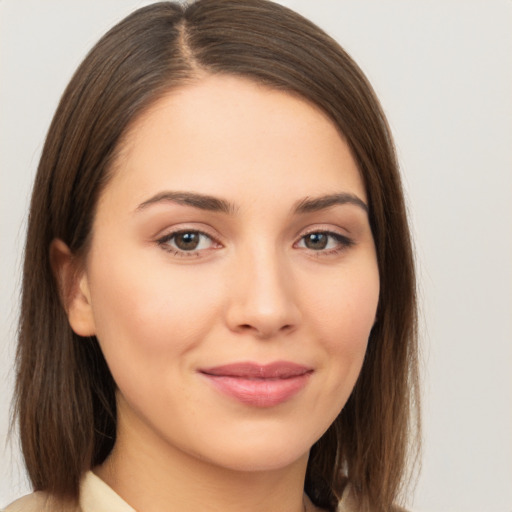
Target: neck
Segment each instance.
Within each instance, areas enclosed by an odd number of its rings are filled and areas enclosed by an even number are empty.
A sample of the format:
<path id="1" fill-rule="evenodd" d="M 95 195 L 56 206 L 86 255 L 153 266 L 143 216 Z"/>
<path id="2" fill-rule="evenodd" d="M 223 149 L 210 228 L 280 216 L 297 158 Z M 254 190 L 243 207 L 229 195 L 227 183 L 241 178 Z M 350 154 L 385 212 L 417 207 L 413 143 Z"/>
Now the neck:
<path id="1" fill-rule="evenodd" d="M 219 466 L 186 453 L 155 436 L 150 429 L 141 424 L 120 422 L 115 447 L 105 462 L 95 469 L 96 474 L 101 478 L 134 509 L 149 512 L 189 512 L 200 510 L 204 512 L 263 512 L 301 512 L 314 509 L 303 491 L 308 454 L 285 467 L 262 471 L 240 471 Z"/>

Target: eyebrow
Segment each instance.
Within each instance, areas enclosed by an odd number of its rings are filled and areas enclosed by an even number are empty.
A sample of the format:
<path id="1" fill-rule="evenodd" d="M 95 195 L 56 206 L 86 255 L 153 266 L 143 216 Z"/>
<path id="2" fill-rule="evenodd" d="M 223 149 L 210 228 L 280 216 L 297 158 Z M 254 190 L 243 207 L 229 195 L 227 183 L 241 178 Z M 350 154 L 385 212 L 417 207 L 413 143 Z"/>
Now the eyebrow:
<path id="1" fill-rule="evenodd" d="M 369 212 L 368 205 L 355 194 L 347 193 L 338 193 L 334 194 L 330 194 L 318 197 L 307 197 L 297 203 L 295 207 L 295 213 L 308 213 L 320 211 L 331 207 L 337 205 L 351 204 L 360 207 L 367 213 Z"/>
<path id="2" fill-rule="evenodd" d="M 232 203 L 227 200 L 208 195 L 190 192 L 182 192 L 164 191 L 153 196 L 139 205 L 136 209 L 136 212 L 142 210 L 154 204 L 165 202 L 170 202 L 192 207 L 208 211 L 232 214 L 237 211 L 237 207 Z M 338 205 L 352 204 L 361 208 L 368 214 L 368 207 L 366 203 L 354 194 L 348 193 L 337 193 L 314 197 L 307 197 L 297 202 L 293 209 L 294 213 L 300 214 L 316 212 Z"/>
<path id="3" fill-rule="evenodd" d="M 212 196 L 189 192 L 178 192 L 166 191 L 157 194 L 139 205 L 136 210 L 142 210 L 151 205 L 162 202 L 171 202 L 208 211 L 225 213 L 230 214 L 235 212 L 236 208 L 233 204 L 228 201 Z"/>

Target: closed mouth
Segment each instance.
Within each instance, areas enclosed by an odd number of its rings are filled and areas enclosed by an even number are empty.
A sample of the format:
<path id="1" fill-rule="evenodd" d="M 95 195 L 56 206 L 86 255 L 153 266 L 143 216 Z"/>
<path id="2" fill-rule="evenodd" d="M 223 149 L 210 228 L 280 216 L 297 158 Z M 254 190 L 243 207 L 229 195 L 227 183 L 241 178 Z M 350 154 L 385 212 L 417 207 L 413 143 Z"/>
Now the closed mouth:
<path id="1" fill-rule="evenodd" d="M 249 362 L 243 362 L 202 369 L 200 371 L 216 389 L 243 404 L 258 407 L 273 407 L 289 400 L 305 387 L 310 376 L 313 372 L 312 368 L 294 363 L 283 361 L 279 361 L 268 364 L 261 364 Z"/>

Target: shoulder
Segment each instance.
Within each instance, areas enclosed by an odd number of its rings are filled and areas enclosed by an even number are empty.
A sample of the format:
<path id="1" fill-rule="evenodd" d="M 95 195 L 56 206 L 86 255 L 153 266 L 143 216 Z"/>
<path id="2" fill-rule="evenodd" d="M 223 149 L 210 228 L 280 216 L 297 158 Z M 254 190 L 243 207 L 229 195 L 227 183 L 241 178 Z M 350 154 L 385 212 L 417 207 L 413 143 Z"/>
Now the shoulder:
<path id="1" fill-rule="evenodd" d="M 46 509 L 49 500 L 47 494 L 43 492 L 35 492 L 19 499 L 7 506 L 2 512 L 23 512 L 42 511 Z"/>
<path id="2" fill-rule="evenodd" d="M 337 509 L 337 512 L 359 512 L 360 508 L 358 507 L 357 502 L 351 488 L 350 483 L 345 489 L 342 496 Z M 398 506 L 394 505 L 389 512 L 408 512 L 407 510 Z"/>
<path id="3" fill-rule="evenodd" d="M 135 510 L 126 503 L 102 480 L 91 471 L 88 471 L 83 477 L 81 481 L 80 488 L 79 505 L 68 502 L 64 502 L 58 499 L 54 496 L 45 492 L 35 492 L 16 501 L 0 512 L 97 512 L 101 511 L 116 512 L 135 512 Z"/>
<path id="4" fill-rule="evenodd" d="M 0 512 L 79 512 L 78 508 L 72 505 L 66 505 L 61 503 L 57 503 L 50 495 L 44 492 L 38 491 L 23 497 L 10 504 Z"/>

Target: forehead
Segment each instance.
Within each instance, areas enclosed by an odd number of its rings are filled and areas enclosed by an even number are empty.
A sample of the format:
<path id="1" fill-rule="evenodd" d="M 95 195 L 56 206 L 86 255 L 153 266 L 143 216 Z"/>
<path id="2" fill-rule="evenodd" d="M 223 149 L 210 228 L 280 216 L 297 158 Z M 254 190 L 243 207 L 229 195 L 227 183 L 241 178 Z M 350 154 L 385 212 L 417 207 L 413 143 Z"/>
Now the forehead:
<path id="1" fill-rule="evenodd" d="M 205 194 L 236 197 L 241 194 L 257 196 L 262 193 L 283 197 L 284 193 L 304 196 L 304 190 L 313 195 L 344 191 L 356 193 L 365 201 L 366 196 L 360 175 L 349 148 L 336 126 L 319 108 L 293 94 L 269 88 L 244 78 L 222 75 L 203 77 L 197 81 L 170 92 L 158 100 L 134 122 L 125 138 L 122 150 L 114 167 L 114 176 L 107 188 L 129 186 L 136 200 L 144 200 L 143 195 L 160 189 L 191 190 Z"/>

